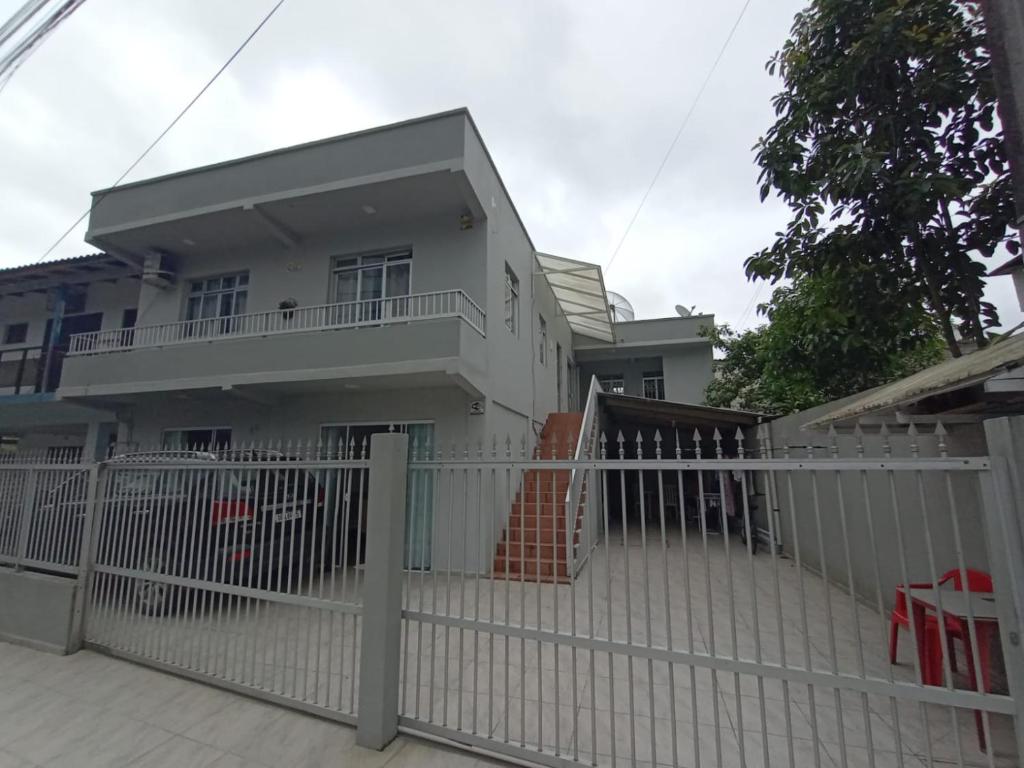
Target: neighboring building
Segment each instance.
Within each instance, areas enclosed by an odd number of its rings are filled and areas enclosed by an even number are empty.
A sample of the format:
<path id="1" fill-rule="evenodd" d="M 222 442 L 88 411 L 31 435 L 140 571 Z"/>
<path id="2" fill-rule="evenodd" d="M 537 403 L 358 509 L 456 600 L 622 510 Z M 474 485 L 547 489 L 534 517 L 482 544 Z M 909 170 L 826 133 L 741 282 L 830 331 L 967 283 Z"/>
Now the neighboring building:
<path id="1" fill-rule="evenodd" d="M 86 405 L 60 398 L 56 392 L 62 380 L 62 368 L 72 335 L 80 333 L 118 329 L 133 325 L 139 300 L 139 268 L 103 253 L 74 258 L 0 270 L 0 435 L 8 448 L 16 443 L 19 450 L 46 451 L 51 455 L 72 459 L 88 444 L 92 453 L 104 453 L 116 432 L 117 418 L 113 404 L 97 401 Z"/>
<path id="2" fill-rule="evenodd" d="M 613 323 L 599 266 L 537 253 L 467 110 L 455 111 L 97 191 L 85 239 L 105 254 L 0 272 L 0 322 L 11 334 L 0 361 L 3 383 L 14 382 L 21 348 L 36 349 L 31 391 L 10 389 L 0 404 L 0 434 L 33 447 L 87 446 L 87 453 L 104 451 L 115 428 L 118 451 L 154 446 L 277 440 L 335 444 L 389 428 L 408 429 L 420 447 L 489 446 L 496 435 L 533 443 L 550 412 L 581 411 L 591 375 L 619 375 L 624 393 L 699 404 L 711 375 L 711 345 L 696 334 L 711 316 Z M 85 292 L 85 305 L 68 312 L 69 297 Z"/>

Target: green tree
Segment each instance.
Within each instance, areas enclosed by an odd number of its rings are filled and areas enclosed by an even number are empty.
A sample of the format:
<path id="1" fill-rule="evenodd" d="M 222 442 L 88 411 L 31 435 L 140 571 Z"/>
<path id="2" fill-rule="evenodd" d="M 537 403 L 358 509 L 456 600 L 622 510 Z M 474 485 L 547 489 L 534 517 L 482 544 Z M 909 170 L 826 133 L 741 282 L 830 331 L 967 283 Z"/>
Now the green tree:
<path id="1" fill-rule="evenodd" d="M 982 347 L 988 342 L 984 330 L 998 323 L 995 307 L 982 299 L 986 267 L 976 256 L 989 257 L 1002 246 L 1015 253 L 1012 190 L 1000 130 L 995 117 L 995 97 L 982 22 L 976 3 L 953 0 L 815 0 L 795 17 L 790 38 L 768 63 L 769 73 L 781 75 L 785 88 L 774 99 L 777 121 L 756 146 L 762 201 L 775 191 L 792 210 L 791 222 L 774 243 L 746 261 L 747 276 L 775 281 L 807 276 L 841 288 L 831 296 L 852 350 L 876 341 L 868 335 L 877 324 L 862 318 L 867 307 L 897 321 L 898 329 L 918 327 L 918 307 L 926 307 L 951 354 L 960 355 L 956 329 Z"/>
<path id="2" fill-rule="evenodd" d="M 840 286 L 820 278 L 800 277 L 792 285 L 776 288 L 769 302 L 758 309 L 766 315 L 769 323 L 738 334 L 725 325 L 708 330 L 706 334 L 724 356 L 706 393 L 707 404 L 722 407 L 734 406 L 774 415 L 795 412 L 877 386 L 941 360 L 943 347 L 930 314 L 922 308 L 898 307 L 894 312 L 879 304 L 867 307 L 867 315 L 843 307 L 835 298 Z"/>

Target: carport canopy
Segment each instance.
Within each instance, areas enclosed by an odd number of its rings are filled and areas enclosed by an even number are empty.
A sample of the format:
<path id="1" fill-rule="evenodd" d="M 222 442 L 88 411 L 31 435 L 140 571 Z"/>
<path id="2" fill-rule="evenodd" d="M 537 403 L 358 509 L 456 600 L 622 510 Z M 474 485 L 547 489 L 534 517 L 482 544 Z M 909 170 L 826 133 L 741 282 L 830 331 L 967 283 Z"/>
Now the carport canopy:
<path id="1" fill-rule="evenodd" d="M 634 396 L 601 392 L 599 399 L 599 409 L 616 432 L 606 436 L 610 442 L 616 440 L 618 431 L 622 430 L 627 441 L 634 439 L 638 430 L 648 435 L 660 429 L 665 451 L 674 451 L 677 431 L 681 444 L 691 444 L 694 430 L 698 430 L 706 446 L 711 447 L 714 430 L 718 429 L 724 441 L 734 447 L 737 427 L 745 431 L 758 425 L 765 416 L 754 412 L 643 398 Z"/>

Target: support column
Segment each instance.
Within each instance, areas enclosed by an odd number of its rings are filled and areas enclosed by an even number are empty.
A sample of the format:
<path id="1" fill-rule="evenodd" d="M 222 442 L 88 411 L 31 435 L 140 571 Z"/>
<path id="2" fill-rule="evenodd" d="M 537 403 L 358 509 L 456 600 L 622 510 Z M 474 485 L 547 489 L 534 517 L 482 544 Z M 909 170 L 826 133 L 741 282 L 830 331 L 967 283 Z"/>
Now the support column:
<path id="1" fill-rule="evenodd" d="M 999 627 L 1009 691 L 1016 707 L 1015 733 L 1019 755 L 1024 756 L 1024 646 L 1021 641 L 1024 630 L 1024 534 L 1021 523 L 1024 512 L 1024 477 L 1021 460 L 1024 455 L 1024 416 L 985 420 L 984 427 L 992 469 L 981 476 L 983 517 L 999 618 Z"/>
<path id="2" fill-rule="evenodd" d="M 365 573 L 362 601 L 362 623 L 357 744 L 376 751 L 384 748 L 397 736 L 400 675 L 402 587 L 405 536 L 408 434 L 382 433 L 371 436 Z"/>

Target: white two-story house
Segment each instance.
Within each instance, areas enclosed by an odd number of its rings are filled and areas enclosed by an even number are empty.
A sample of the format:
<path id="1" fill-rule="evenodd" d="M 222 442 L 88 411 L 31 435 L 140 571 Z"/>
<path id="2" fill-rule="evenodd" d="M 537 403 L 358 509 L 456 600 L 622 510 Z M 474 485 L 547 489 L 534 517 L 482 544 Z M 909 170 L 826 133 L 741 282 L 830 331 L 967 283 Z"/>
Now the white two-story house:
<path id="1" fill-rule="evenodd" d="M 351 444 L 380 429 L 407 429 L 419 447 L 448 450 L 491 445 L 496 436 L 532 444 L 549 413 L 581 410 L 590 376 L 621 379 L 623 394 L 700 403 L 711 374 L 711 346 L 697 333 L 712 317 L 613 323 L 599 267 L 537 252 L 467 110 L 454 111 L 212 165 L 95 192 L 86 240 L 102 254 L 0 272 L 0 435 L 19 446 L 57 451 L 83 447 L 87 457 L 114 450 L 234 443 Z"/>

